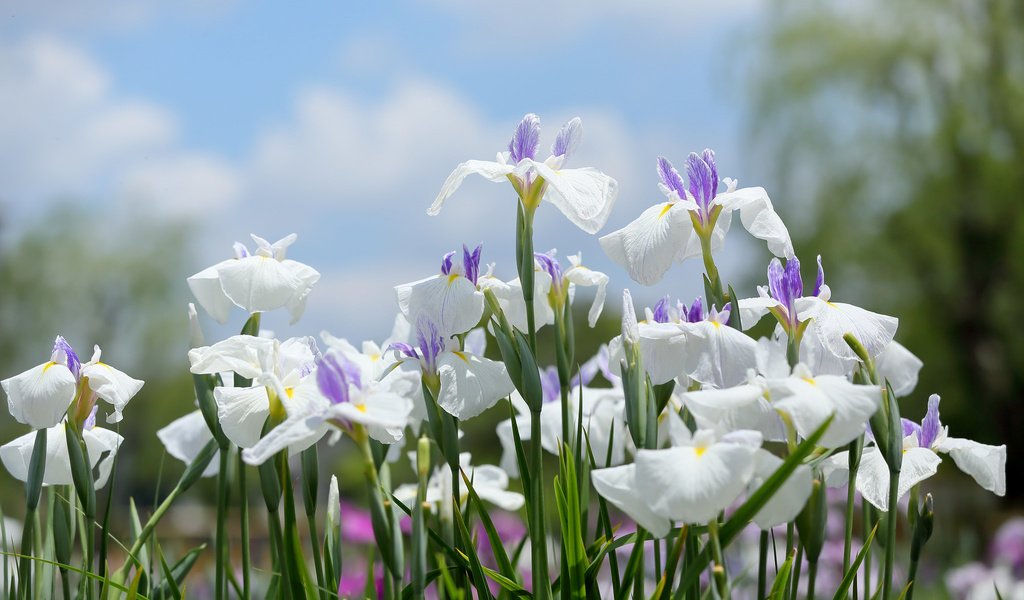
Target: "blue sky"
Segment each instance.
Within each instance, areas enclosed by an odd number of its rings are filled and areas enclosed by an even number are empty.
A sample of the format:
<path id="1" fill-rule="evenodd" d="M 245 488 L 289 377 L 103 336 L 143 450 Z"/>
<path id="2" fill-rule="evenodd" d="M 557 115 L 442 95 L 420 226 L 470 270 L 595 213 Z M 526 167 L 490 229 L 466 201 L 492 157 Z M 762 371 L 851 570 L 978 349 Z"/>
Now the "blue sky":
<path id="1" fill-rule="evenodd" d="M 578 166 L 596 166 L 620 180 L 620 197 L 604 234 L 622 226 L 659 199 L 653 162 L 660 153 L 680 163 L 688 152 L 712 146 L 719 154 L 720 171 L 746 184 L 767 185 L 743 156 L 746 53 L 762 7 L 752 0 L 699 4 L 662 1 L 551 3 L 533 0 L 513 4 L 449 0 L 420 0 L 401 4 L 318 2 L 300 5 L 263 1 L 164 2 L 160 0 L 104 0 L 91 3 L 0 1 L 0 93 L 7 97 L 0 119 L 0 197 L 15 230 L 57 198 L 74 198 L 112 216 L 141 210 L 157 219 L 202 218 L 199 268 L 229 255 L 232 242 L 254 232 L 270 239 L 300 233 L 289 256 L 315 266 L 324 275 L 310 299 L 308 316 L 293 329 L 271 320 L 284 333 L 314 333 L 324 328 L 351 338 L 384 337 L 392 317 L 392 285 L 432 274 L 444 252 L 465 243 L 485 242 L 485 262 L 498 262 L 497 274 L 512 279 L 513 196 L 508 186 L 470 181 L 435 219 L 424 213 L 450 169 L 466 158 L 492 159 L 524 112 L 538 112 L 545 127 L 544 145 L 565 119 L 582 116 L 585 134 Z M 612 276 L 611 299 L 630 283 L 624 272 L 604 258 L 595 238 L 578 231 L 553 209 L 539 212 L 537 249 L 557 247 L 562 255 L 583 251 L 585 263 Z M 631 284 L 638 299 L 649 302 L 666 293 L 688 297 L 699 292 L 699 264 L 687 264 L 650 289 Z M 767 262 L 768 253 L 733 235 L 721 264 L 726 275 L 746 259 Z"/>

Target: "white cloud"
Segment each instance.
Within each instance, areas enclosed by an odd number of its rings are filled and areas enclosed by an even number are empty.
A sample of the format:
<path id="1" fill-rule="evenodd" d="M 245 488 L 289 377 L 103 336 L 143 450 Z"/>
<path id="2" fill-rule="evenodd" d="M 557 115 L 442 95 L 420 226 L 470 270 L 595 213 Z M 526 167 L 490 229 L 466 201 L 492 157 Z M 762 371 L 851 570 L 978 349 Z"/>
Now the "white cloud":
<path id="1" fill-rule="evenodd" d="M 4 90 L 5 101 L 0 116 L 0 195 L 19 217 L 28 214 L 56 197 L 82 197 L 102 203 L 115 199 L 124 202 L 142 204 L 160 214 L 183 214 L 183 207 L 204 208 L 208 202 L 226 206 L 235 199 L 239 186 L 231 169 L 215 158 L 198 155 L 178 143 L 178 125 L 172 113 L 152 102 L 119 96 L 105 70 L 82 50 L 54 36 L 37 35 L 0 45 L 0 89 Z M 204 204 L 181 204 L 184 192 L 194 196 Z"/>
<path id="2" fill-rule="evenodd" d="M 234 5 L 236 0 L 93 0 L 86 2 L 75 0 L 0 0 L 0 12 L 5 18 L 4 27 L 8 29 L 34 30 L 39 28 L 81 31 L 86 30 L 127 30 L 146 25 L 161 16 L 182 15 L 194 19 L 208 19 L 218 16 Z"/>

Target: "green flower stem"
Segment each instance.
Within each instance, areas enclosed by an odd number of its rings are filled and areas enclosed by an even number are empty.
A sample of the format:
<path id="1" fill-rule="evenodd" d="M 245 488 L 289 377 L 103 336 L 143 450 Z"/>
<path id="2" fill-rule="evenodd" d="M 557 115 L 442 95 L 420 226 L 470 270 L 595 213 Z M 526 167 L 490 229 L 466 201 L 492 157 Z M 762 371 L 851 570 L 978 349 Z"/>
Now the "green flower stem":
<path id="1" fill-rule="evenodd" d="M 218 600 L 227 597 L 227 589 L 226 570 L 229 564 L 229 546 L 227 534 L 228 505 L 230 494 L 230 481 L 228 469 L 231 448 L 221 445 L 219 455 L 219 465 L 217 503 L 216 530 L 215 544 L 216 548 L 215 557 L 215 596 Z"/>
<path id="2" fill-rule="evenodd" d="M 550 595 L 550 582 L 548 576 L 547 542 L 544 503 L 544 489 L 543 460 L 541 438 L 540 410 L 531 410 L 531 428 L 532 436 L 530 446 L 530 470 L 531 482 L 530 489 L 532 510 L 530 514 L 531 524 L 532 573 L 534 596 L 537 600 L 546 600 Z"/>
<path id="3" fill-rule="evenodd" d="M 248 491 L 246 479 L 246 466 L 239 453 L 237 457 L 237 477 L 239 493 L 239 502 L 241 537 L 242 569 L 242 599 L 247 600 L 251 599 L 250 550 L 250 539 L 248 505 Z"/>
<path id="4" fill-rule="evenodd" d="M 757 599 L 766 598 L 765 594 L 767 578 L 767 562 L 768 554 L 769 532 L 766 530 L 762 530 L 759 539 L 759 561 L 757 591 Z"/>
<path id="5" fill-rule="evenodd" d="M 856 479 L 865 438 L 861 436 L 856 440 L 850 443 L 849 450 L 847 500 L 845 519 L 844 545 L 843 574 L 849 569 L 852 557 L 852 540 L 854 523 Z"/>
<path id="6" fill-rule="evenodd" d="M 808 587 L 806 595 L 806 600 L 814 600 L 815 594 L 815 589 L 817 570 L 818 565 L 817 560 L 813 562 L 809 562 L 808 567 Z"/>
<path id="7" fill-rule="evenodd" d="M 800 577 L 804 555 L 804 551 L 803 544 L 799 543 L 798 542 L 796 554 L 793 564 L 793 570 L 789 581 L 790 589 L 790 596 L 791 600 L 797 600 Z"/>
<path id="8" fill-rule="evenodd" d="M 895 554 L 896 533 L 898 516 L 898 494 L 899 470 L 890 470 L 888 505 L 889 511 L 886 521 L 886 531 L 885 558 L 881 598 L 887 600 L 890 596 L 891 592 Z"/>
<path id="9" fill-rule="evenodd" d="M 719 524 L 717 518 L 708 522 L 709 543 L 711 544 L 712 556 L 714 565 L 713 570 L 714 579 L 719 598 L 726 599 L 729 597 L 729 590 L 728 579 L 721 545 L 719 535 Z"/>

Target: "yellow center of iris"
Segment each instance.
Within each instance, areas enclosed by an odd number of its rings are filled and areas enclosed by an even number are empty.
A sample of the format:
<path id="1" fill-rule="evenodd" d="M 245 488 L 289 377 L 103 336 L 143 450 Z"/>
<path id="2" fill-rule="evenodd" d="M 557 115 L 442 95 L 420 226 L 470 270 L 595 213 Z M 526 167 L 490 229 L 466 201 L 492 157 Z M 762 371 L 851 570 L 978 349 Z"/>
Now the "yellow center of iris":
<path id="1" fill-rule="evenodd" d="M 46 363 L 43 367 L 42 372 L 45 373 L 48 369 L 58 364 L 52 361 L 51 361 Z"/>
<path id="2" fill-rule="evenodd" d="M 699 447 L 695 447 L 695 453 L 696 457 L 700 458 L 707 450 L 708 449 L 704 446 L 697 446 Z"/>
<path id="3" fill-rule="evenodd" d="M 448 275 L 448 285 L 452 284 L 459 278 L 459 274 L 455 273 L 452 273 Z"/>
<path id="4" fill-rule="evenodd" d="M 806 377 L 801 377 L 802 380 L 810 385 L 815 386 L 816 386 L 816 382 L 812 377 L 808 377 L 804 376 Z"/>
<path id="5" fill-rule="evenodd" d="M 365 404 L 361 403 L 354 405 L 357 410 L 362 413 L 366 413 L 367 412 L 367 408 Z"/>
<path id="6" fill-rule="evenodd" d="M 658 217 L 659 219 L 664 217 L 674 205 L 674 203 L 670 202 L 669 203 L 665 203 L 663 208 Z"/>
<path id="7" fill-rule="evenodd" d="M 469 362 L 467 357 L 464 352 L 458 351 L 454 351 L 453 353 L 465 362 L 467 363 Z"/>

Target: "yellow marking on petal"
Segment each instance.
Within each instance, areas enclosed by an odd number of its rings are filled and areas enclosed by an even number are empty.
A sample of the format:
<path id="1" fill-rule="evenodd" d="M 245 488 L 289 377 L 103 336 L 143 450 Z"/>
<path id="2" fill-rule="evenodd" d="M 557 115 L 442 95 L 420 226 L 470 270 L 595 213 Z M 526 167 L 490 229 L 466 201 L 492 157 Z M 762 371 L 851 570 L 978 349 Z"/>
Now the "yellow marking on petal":
<path id="1" fill-rule="evenodd" d="M 289 399 L 292 399 L 294 394 L 294 388 L 290 387 L 285 389 L 286 394 Z"/>
<path id="2" fill-rule="evenodd" d="M 707 451 L 707 447 L 703 446 L 697 446 L 699 447 L 695 447 L 695 454 L 697 458 L 699 458 Z"/>
<path id="3" fill-rule="evenodd" d="M 361 403 L 354 405 L 357 410 L 362 413 L 366 413 L 367 412 L 367 408 L 365 404 Z"/>
<path id="4" fill-rule="evenodd" d="M 826 301 L 826 303 L 829 307 L 836 308 L 837 308 L 836 304 L 833 303 L 829 301 Z"/>
<path id="5" fill-rule="evenodd" d="M 464 353 L 460 351 L 454 351 L 453 353 L 461 359 L 468 364 L 468 359 L 465 353 Z"/>
<path id="6" fill-rule="evenodd" d="M 448 284 L 449 286 L 455 282 L 459 277 L 459 274 L 456 273 L 452 273 L 448 275 Z"/>
<path id="7" fill-rule="evenodd" d="M 381 359 L 381 355 L 378 353 L 374 353 L 369 355 L 370 360 L 374 362 L 378 361 Z"/>
<path id="8" fill-rule="evenodd" d="M 672 202 L 667 202 L 669 203 L 665 203 L 663 209 L 660 213 L 658 217 L 660 219 L 664 217 L 670 210 L 674 205 L 674 203 Z"/>
<path id="9" fill-rule="evenodd" d="M 801 377 L 802 380 L 810 385 L 815 386 L 816 386 L 816 382 L 813 377 L 808 377 L 804 376 L 806 377 Z"/>
<path id="10" fill-rule="evenodd" d="M 711 321 L 711 322 L 716 329 L 717 329 L 721 328 L 722 324 L 717 321 Z"/>
<path id="11" fill-rule="evenodd" d="M 45 363 L 43 367 L 42 372 L 45 373 L 50 367 L 54 366 L 59 363 L 57 363 L 52 361 L 48 361 L 50 362 Z"/>

